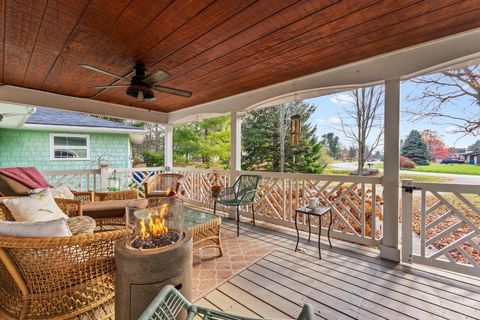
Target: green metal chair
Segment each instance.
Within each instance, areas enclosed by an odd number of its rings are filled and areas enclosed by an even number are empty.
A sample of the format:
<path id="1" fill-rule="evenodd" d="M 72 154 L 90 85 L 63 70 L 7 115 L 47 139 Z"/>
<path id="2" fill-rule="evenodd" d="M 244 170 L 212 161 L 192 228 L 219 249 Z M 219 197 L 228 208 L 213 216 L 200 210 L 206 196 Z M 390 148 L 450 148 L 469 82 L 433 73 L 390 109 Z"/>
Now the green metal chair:
<path id="1" fill-rule="evenodd" d="M 253 221 L 253 225 L 255 225 L 254 202 L 256 194 L 256 190 L 261 179 L 261 176 L 255 175 L 242 175 L 238 177 L 235 183 L 232 187 L 222 189 L 219 194 L 215 199 L 214 206 L 214 214 L 216 214 L 216 208 L 218 203 L 228 206 L 236 206 L 237 218 L 237 236 L 239 236 L 239 232 L 240 212 L 239 207 L 245 205 L 251 205 L 252 211 Z"/>
<path id="2" fill-rule="evenodd" d="M 204 320 L 256 320 L 256 319 L 238 316 L 223 312 L 192 304 L 178 291 L 171 285 L 166 285 L 138 319 L 140 320 L 171 320 L 182 319 L 189 320 L 193 319 L 197 316 Z M 299 320 L 314 320 L 314 308 L 309 304 L 305 304 L 300 314 L 296 319 Z M 185 311 L 186 317 L 177 318 L 183 310 Z"/>

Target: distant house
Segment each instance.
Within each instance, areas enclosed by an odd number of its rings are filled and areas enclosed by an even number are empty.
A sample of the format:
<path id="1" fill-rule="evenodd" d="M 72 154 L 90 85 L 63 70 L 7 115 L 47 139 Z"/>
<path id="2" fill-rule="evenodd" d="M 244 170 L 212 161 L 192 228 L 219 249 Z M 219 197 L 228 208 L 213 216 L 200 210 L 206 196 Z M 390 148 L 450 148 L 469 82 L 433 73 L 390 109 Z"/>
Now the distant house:
<path id="1" fill-rule="evenodd" d="M 145 130 L 129 125 L 99 118 L 80 113 L 50 109 L 5 105 L 0 105 L 0 167 L 32 166 L 42 171 L 98 168 L 99 161 L 106 163 L 113 167 L 131 167 L 131 144 L 139 144 L 143 142 L 146 134 Z"/>
<path id="2" fill-rule="evenodd" d="M 466 163 L 473 164 L 480 164 L 480 150 L 475 150 L 477 151 L 466 151 L 466 152 L 462 154 L 462 156 Z"/>

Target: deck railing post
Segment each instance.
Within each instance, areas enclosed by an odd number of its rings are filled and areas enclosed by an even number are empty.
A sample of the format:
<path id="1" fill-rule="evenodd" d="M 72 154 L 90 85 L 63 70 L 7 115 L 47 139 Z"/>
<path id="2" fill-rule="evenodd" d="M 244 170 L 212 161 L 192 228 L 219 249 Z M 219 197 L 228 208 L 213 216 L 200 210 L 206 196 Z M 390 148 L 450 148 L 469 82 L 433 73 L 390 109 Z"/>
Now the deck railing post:
<path id="1" fill-rule="evenodd" d="M 171 124 L 167 124 L 165 128 L 165 132 L 164 151 L 164 163 L 165 171 L 169 172 L 170 171 L 172 170 L 173 164 L 173 125 Z"/>
<path id="2" fill-rule="evenodd" d="M 409 180 L 402 180 L 402 239 L 401 241 L 402 245 L 401 249 L 402 257 L 402 261 L 408 263 L 412 263 L 412 218 L 413 184 L 413 180 L 407 179 Z"/>
<path id="3" fill-rule="evenodd" d="M 107 191 L 108 189 L 108 182 L 109 172 L 109 168 L 108 164 L 100 164 L 100 190 L 103 191 Z"/>
<path id="4" fill-rule="evenodd" d="M 231 173 L 230 174 L 230 182 L 231 186 L 234 184 L 238 175 L 241 170 L 241 115 L 236 112 L 231 112 L 231 120 L 230 124 L 231 136 L 230 169 Z M 229 217 L 232 218 L 234 214 L 234 211 L 229 212 Z"/>
<path id="5" fill-rule="evenodd" d="M 398 229 L 399 224 L 398 220 L 399 214 L 399 173 L 400 143 L 399 134 L 400 136 L 400 78 L 387 80 L 385 83 L 385 104 L 384 121 L 385 127 L 384 142 L 384 172 L 383 181 L 384 189 L 383 194 L 384 198 L 383 213 L 384 211 L 383 234 L 381 249 L 381 256 L 386 259 L 396 261 L 400 260 Z"/>

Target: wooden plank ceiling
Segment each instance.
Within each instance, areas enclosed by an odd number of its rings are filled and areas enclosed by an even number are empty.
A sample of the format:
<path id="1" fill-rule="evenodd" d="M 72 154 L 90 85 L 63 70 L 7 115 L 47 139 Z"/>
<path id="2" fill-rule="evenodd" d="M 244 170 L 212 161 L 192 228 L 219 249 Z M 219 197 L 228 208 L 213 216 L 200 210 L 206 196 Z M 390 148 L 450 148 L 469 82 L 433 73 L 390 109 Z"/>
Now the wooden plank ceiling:
<path id="1" fill-rule="evenodd" d="M 140 102 L 125 95 L 125 88 L 108 89 L 94 99 L 167 112 L 218 99 L 417 44 L 464 31 L 480 27 L 480 0 L 436 0 L 427 1 L 411 0 L 302 0 L 277 0 L 265 1 L 243 0 L 177 0 L 2 0 L 0 10 L 0 34 L 1 44 L 0 82 L 78 97 L 91 97 L 99 91 L 91 86 L 113 83 L 116 79 L 79 67 L 80 62 L 89 64 L 123 76 L 128 75 L 136 62 L 144 63 L 148 70 L 163 69 L 172 74 L 172 79 L 162 85 L 193 91 L 192 99 L 159 93 L 153 102 Z"/>

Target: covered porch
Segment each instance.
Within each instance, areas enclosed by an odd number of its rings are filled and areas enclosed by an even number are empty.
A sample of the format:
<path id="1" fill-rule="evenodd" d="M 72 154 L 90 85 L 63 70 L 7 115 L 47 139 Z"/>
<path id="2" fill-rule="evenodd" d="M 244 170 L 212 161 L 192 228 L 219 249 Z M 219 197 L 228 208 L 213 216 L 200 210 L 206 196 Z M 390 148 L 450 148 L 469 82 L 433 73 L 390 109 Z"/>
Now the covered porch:
<path id="1" fill-rule="evenodd" d="M 295 318 L 305 303 L 313 304 L 318 319 L 460 319 L 480 319 L 480 264 L 467 248 L 480 252 L 479 206 L 466 195 L 479 196 L 479 185 L 439 184 L 400 180 L 400 82 L 419 75 L 476 64 L 480 61 L 480 9 L 478 1 L 153 1 L 147 4 L 134 1 L 74 1 L 70 3 L 4 1 L 0 13 L 3 18 L 0 85 L 0 101 L 19 106 L 38 106 L 105 116 L 156 122 L 165 125 L 164 165 L 160 167 L 135 168 L 106 166 L 85 170 L 62 170 L 41 172 L 53 186 L 67 185 L 74 191 L 106 191 L 113 173 L 121 175 L 121 190 L 137 190 L 143 198 L 143 184 L 148 177 L 161 173 L 183 174 L 184 202 L 190 208 L 211 214 L 213 202 L 210 188 L 214 179 L 218 179 L 222 187 L 231 186 L 241 174 L 256 174 L 262 178 L 254 205 L 258 226 L 251 226 L 252 211 L 244 207 L 241 212 L 240 237 L 235 237 L 234 212 L 222 207 L 221 235 L 226 255 L 218 259 L 207 250 L 193 256 L 194 301 L 201 305 L 247 317 L 276 318 Z M 241 112 L 373 85 L 384 85 L 385 160 L 383 176 L 374 177 L 245 171 L 241 169 Z M 185 168 L 175 166 L 173 156 L 173 125 L 230 114 L 231 151 L 229 168 L 225 170 Z M 321 238 L 322 260 L 317 259 L 317 234 L 328 235 L 327 224 L 313 223 L 311 242 L 306 242 L 309 226 L 304 215 L 298 221 L 301 238 L 299 251 L 295 252 L 297 208 L 307 204 L 310 197 L 318 197 L 322 203 L 331 207 L 333 248 L 329 247 L 326 238 Z M 148 84 L 146 92 L 124 95 L 139 64 L 148 70 L 161 71 L 163 77 L 153 100 L 146 99 L 157 84 Z M 432 244 L 461 225 L 469 227 L 468 232 L 440 249 L 431 251 Z M 459 221 L 433 236 L 428 230 L 455 216 Z M 441 206 L 447 207 L 448 211 L 428 216 Z M 445 194 L 457 197 L 454 204 Z M 107 72 L 92 73 L 93 67 Z"/>

